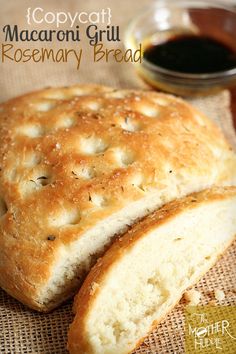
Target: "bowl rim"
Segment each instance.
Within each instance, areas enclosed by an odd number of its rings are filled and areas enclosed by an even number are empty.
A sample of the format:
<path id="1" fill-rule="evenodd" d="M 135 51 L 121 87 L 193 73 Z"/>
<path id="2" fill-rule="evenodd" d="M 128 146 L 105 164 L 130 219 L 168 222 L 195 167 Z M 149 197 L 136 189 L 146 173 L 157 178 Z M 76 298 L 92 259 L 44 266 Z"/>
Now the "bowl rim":
<path id="1" fill-rule="evenodd" d="M 131 20 L 126 27 L 125 32 L 124 44 L 127 49 L 133 47 L 131 40 L 133 36 L 134 30 L 137 23 L 142 17 L 152 10 L 161 9 L 165 9 L 182 8 L 187 7 L 220 9 L 228 11 L 234 13 L 236 16 L 236 5 L 234 8 L 232 4 L 228 5 L 219 0 L 215 0 L 213 4 L 210 0 L 176 0 L 173 2 L 168 2 L 165 0 L 157 0 L 149 4 L 142 8 Z M 155 65 L 144 59 L 143 56 L 143 63 L 146 68 L 155 72 L 181 79 L 204 80 L 213 79 L 232 78 L 232 76 L 236 76 L 236 67 L 231 69 L 212 73 L 193 74 L 191 73 L 182 73 L 177 71 L 165 69 L 165 68 Z"/>

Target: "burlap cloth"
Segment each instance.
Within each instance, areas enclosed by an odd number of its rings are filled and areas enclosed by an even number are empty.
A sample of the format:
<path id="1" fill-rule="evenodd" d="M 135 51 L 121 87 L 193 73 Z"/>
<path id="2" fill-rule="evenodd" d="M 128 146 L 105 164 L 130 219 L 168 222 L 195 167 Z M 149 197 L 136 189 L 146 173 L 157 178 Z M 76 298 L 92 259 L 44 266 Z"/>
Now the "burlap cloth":
<path id="1" fill-rule="evenodd" d="M 25 64 L 8 62 L 1 65 L 0 86 L 0 102 L 22 93 L 45 86 L 66 85 L 75 83 L 92 82 L 109 85 L 116 87 L 143 88 L 148 88 L 136 74 L 134 67 L 130 64 L 115 63 L 114 61 L 93 63 L 88 45 L 82 40 L 79 46 L 84 49 L 80 70 L 77 71 L 73 62 L 52 64 L 48 62 L 43 64 L 31 63 Z M 15 353 L 54 354 L 66 353 L 67 330 L 73 318 L 71 309 L 72 303 L 68 302 L 50 314 L 41 314 L 31 311 L 9 296 L 5 292 L 0 290 L 0 353 Z M 147 339 L 144 344 L 134 353 L 184 353 L 184 299 L 168 316 Z M 235 292 L 236 278 L 236 247 L 232 245 L 225 255 L 217 264 L 196 286 L 202 294 L 201 304 L 207 304 L 213 297 L 213 290 L 217 288 L 223 289 L 226 295 L 225 299 L 219 304 L 224 305 L 231 305 L 236 304 Z M 136 11 L 148 2 L 148 0 L 138 1 L 98 1 L 92 0 L 81 3 L 75 0 L 61 1 L 51 1 L 41 0 L 39 5 L 47 11 L 92 11 L 111 6 L 113 18 L 113 24 L 120 25 L 122 39 L 124 35 L 124 29 L 126 24 Z M 216 95 L 204 98 L 188 99 L 204 112 L 220 126 L 231 143 L 235 146 L 236 141 L 232 123 L 232 119 L 229 107 L 230 103 L 230 95 L 227 90 Z M 38 2 L 25 0 L 16 2 L 12 0 L 5 2 L 1 2 L 1 13 L 0 17 L 1 25 L 8 24 L 18 24 L 22 29 L 27 27 L 25 19 L 26 8 L 39 6 Z M 28 43 L 21 44 L 17 42 L 17 48 L 29 48 L 41 46 L 48 47 L 52 44 L 38 43 L 34 44 Z M 53 49 L 65 46 L 60 43 L 53 43 Z M 79 44 L 69 43 L 68 48 L 75 48 Z M 109 48 L 111 44 L 104 42 Z M 1 41 L 4 39 L 1 31 Z"/>

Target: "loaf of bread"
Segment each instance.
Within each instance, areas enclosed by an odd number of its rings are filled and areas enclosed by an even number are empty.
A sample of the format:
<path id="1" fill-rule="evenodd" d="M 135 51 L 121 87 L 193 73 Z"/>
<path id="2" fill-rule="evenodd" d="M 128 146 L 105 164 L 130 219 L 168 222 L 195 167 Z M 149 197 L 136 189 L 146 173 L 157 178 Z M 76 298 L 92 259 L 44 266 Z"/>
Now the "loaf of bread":
<path id="1" fill-rule="evenodd" d="M 69 332 L 69 339 L 68 348 L 71 354 L 121 354 L 130 353 L 148 333 L 176 304 L 185 290 L 192 285 L 215 263 L 217 259 L 233 240 L 236 233 L 236 187 L 213 189 L 193 194 L 181 200 L 172 202 L 138 223 L 121 238 L 117 240 L 93 268 L 86 279 L 76 298 L 74 305 L 76 316 Z"/>
<path id="2" fill-rule="evenodd" d="M 16 98 L 0 105 L 0 286 L 13 296 L 32 308 L 42 311 L 50 310 L 75 293 L 90 268 L 118 234 L 123 232 L 138 219 L 176 198 L 216 185 L 232 185 L 236 183 L 236 158 L 231 148 L 215 125 L 185 102 L 172 96 L 152 92 L 119 90 L 93 85 L 46 89 Z"/>

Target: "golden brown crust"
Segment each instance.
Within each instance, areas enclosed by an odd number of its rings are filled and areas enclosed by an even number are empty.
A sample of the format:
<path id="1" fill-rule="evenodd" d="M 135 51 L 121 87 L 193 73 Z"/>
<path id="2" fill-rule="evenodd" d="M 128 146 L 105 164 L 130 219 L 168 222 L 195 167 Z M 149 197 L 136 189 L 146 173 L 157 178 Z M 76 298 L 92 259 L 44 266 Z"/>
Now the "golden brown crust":
<path id="1" fill-rule="evenodd" d="M 97 223 L 132 202 L 141 199 L 147 191 L 165 188 L 167 180 L 172 176 L 181 179 L 182 173 L 195 178 L 207 176 L 216 183 L 220 183 L 232 175 L 235 161 L 230 156 L 223 169 L 222 160 L 231 150 L 219 131 L 211 122 L 183 101 L 172 96 L 152 92 L 132 91 L 120 91 L 96 85 L 82 85 L 67 88 L 42 90 L 16 98 L 0 105 L 0 202 L 1 206 L 0 223 L 0 286 L 14 296 L 33 308 L 41 310 L 47 309 L 47 304 L 39 303 L 39 293 L 50 277 L 51 271 L 61 246 L 69 244 Z"/>
<path id="2" fill-rule="evenodd" d="M 236 187 L 226 187 L 224 188 L 215 188 L 192 194 L 186 197 L 169 203 L 160 209 L 146 217 L 137 223 L 124 235 L 115 241 L 102 258 L 99 259 L 88 275 L 74 301 L 73 310 L 76 315 L 74 321 L 70 327 L 69 333 L 68 346 L 69 351 L 73 354 L 78 353 L 93 353 L 87 340 L 86 319 L 98 295 L 103 283 L 110 273 L 109 272 L 121 259 L 124 255 L 128 254 L 128 250 L 135 246 L 139 240 L 145 237 L 153 230 L 163 224 L 165 224 L 183 212 L 193 209 L 198 205 L 203 203 L 206 204 L 213 201 L 224 200 L 228 198 L 236 196 Z M 159 324 L 164 317 L 155 320 L 150 329 L 150 332 Z M 140 345 L 146 337 L 139 340 L 134 349 Z M 170 312 L 175 305 L 180 301 L 181 295 L 173 306 L 167 311 Z M 229 243 L 217 258 L 218 260 L 225 250 L 230 245 Z"/>

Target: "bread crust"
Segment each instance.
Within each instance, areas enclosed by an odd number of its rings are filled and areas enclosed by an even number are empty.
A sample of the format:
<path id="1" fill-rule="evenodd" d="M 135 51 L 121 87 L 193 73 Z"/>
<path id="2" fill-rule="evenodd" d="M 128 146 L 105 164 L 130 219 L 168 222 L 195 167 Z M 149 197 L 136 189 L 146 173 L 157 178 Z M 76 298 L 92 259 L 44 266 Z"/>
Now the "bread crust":
<path id="1" fill-rule="evenodd" d="M 236 176 L 236 160 L 231 148 L 215 125 L 185 102 L 172 96 L 153 92 L 125 90 L 118 90 L 96 85 L 79 85 L 70 87 L 41 90 L 18 97 L 0 105 L 0 202 L 2 206 L 0 214 L 0 286 L 13 296 L 32 308 L 42 311 L 50 310 L 64 300 L 61 294 L 56 302 L 44 303 L 40 300 L 41 293 L 50 278 L 53 268 L 60 256 L 60 250 L 75 241 L 100 221 L 133 202 L 139 200 L 151 190 L 165 189 L 171 178 L 180 182 L 183 175 L 188 177 L 196 190 L 203 188 L 196 181 L 203 177 L 211 184 L 222 184 Z"/>
<path id="2" fill-rule="evenodd" d="M 205 204 L 226 199 L 236 196 L 236 187 L 228 187 L 226 188 L 215 188 L 192 194 L 182 199 L 176 200 L 167 204 L 163 207 L 143 219 L 137 223 L 124 235 L 115 241 L 103 257 L 98 260 L 96 264 L 91 270 L 77 295 L 74 300 L 73 310 L 76 315 L 74 320 L 70 328 L 68 338 L 68 349 L 71 354 L 77 354 L 81 353 L 92 354 L 93 351 L 87 339 L 88 337 L 86 322 L 94 303 L 102 287 L 102 283 L 109 277 L 109 273 L 129 250 L 129 251 L 143 238 L 156 228 L 167 223 L 183 212 L 193 209 L 198 205 L 203 203 Z M 176 305 L 182 297 L 184 290 L 175 303 L 162 317 L 155 320 L 151 326 L 147 335 L 140 339 L 130 353 L 137 348 L 151 332 Z M 233 241 L 226 246 L 218 256 L 216 262 L 230 245 Z M 96 284 L 95 288 L 92 284 Z"/>

